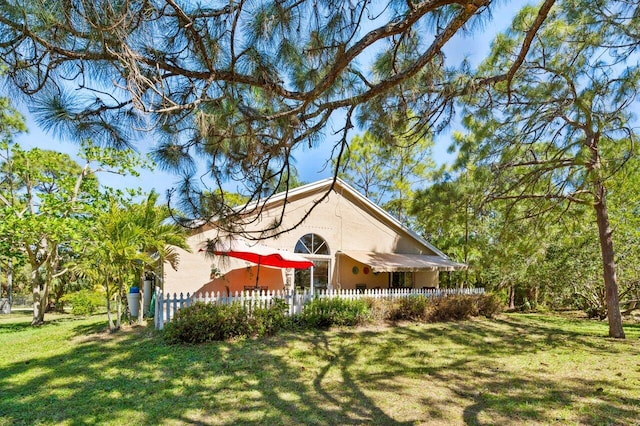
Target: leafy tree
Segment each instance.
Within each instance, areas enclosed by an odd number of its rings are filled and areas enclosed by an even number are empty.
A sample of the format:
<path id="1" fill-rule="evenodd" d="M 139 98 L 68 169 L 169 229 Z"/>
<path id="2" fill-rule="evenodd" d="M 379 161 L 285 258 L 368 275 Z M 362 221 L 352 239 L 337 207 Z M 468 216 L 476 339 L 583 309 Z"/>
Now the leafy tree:
<path id="1" fill-rule="evenodd" d="M 640 72 L 637 67 L 621 66 L 617 58 L 608 56 L 601 46 L 607 42 L 603 31 L 593 33 L 595 26 L 583 24 L 594 19 L 573 9 L 556 8 L 552 11 L 545 25 L 534 38 L 532 45 L 519 70 L 509 82 L 498 83 L 485 93 L 472 98 L 466 107 L 464 123 L 471 133 L 458 141 L 463 156 L 492 168 L 494 180 L 488 191 L 490 198 L 515 201 L 530 200 L 522 214 L 527 217 L 554 212 L 559 204 L 565 210 L 575 204 L 593 206 L 600 244 L 609 323 L 609 336 L 624 338 L 620 312 L 611 223 L 607 203 L 607 186 L 612 177 L 621 170 L 632 155 L 636 136 L 631 121 L 631 105 L 637 100 Z M 490 56 L 478 71 L 482 75 L 492 75 L 496 69 L 507 69 L 518 55 L 518 46 L 536 18 L 536 8 L 526 8 L 515 18 L 511 31 L 496 38 Z"/>
<path id="2" fill-rule="evenodd" d="M 640 300 L 640 246 L 640 162 L 636 154 L 625 165 L 609 182 L 608 188 L 609 210 L 616 237 L 616 260 L 617 276 L 620 288 L 620 294 L 621 300 Z"/>
<path id="3" fill-rule="evenodd" d="M 569 221 L 565 216 L 562 228 L 553 228 L 543 236 L 544 253 L 530 273 L 528 279 L 536 283 L 544 294 L 539 297 L 548 303 L 552 308 L 563 307 L 570 307 L 584 310 L 589 316 L 602 318 L 606 317 L 606 307 L 602 282 L 599 249 L 597 240 L 593 238 L 594 230 L 593 224 L 589 222 L 590 211 L 584 208 Z"/>
<path id="4" fill-rule="evenodd" d="M 25 257 L 31 269 L 31 282 L 34 300 L 33 325 L 42 324 L 49 299 L 49 295 L 54 281 L 69 271 L 64 265 L 64 254 L 76 251 L 82 246 L 83 236 L 90 225 L 92 215 L 99 207 L 101 196 L 95 174 L 107 170 L 118 173 L 132 172 L 138 161 L 133 152 L 99 148 L 85 141 L 80 157 L 86 161 L 83 168 L 66 154 L 36 148 L 26 152 L 16 145 L 9 146 L 7 155 L 0 166 L 2 180 L 11 184 L 0 199 L 3 203 L 4 219 L 1 225 L 4 238 L 12 241 L 17 251 Z"/>
<path id="5" fill-rule="evenodd" d="M 428 239 L 453 258 L 471 266 L 469 270 L 452 274 L 460 285 L 479 286 L 494 290 L 507 290 L 511 309 L 526 296 L 536 302 L 537 287 L 528 279 L 537 260 L 544 255 L 545 239 L 541 237 L 549 230 L 529 219 L 517 218 L 520 206 L 511 206 L 503 201 L 486 204 L 484 191 L 492 176 L 487 168 L 468 165 L 465 169 L 455 173 L 443 169 L 437 183 L 416 193 L 412 206 L 413 213 L 416 217 L 417 229 Z"/>
<path id="6" fill-rule="evenodd" d="M 127 214 L 131 221 L 143 231 L 144 238 L 140 239 L 141 245 L 141 251 L 151 255 L 155 255 L 160 263 L 169 263 L 172 267 L 177 268 L 179 259 L 174 249 L 176 246 L 185 250 L 190 250 L 186 243 L 187 230 L 168 220 L 170 215 L 167 206 L 163 205 L 158 205 L 159 194 L 153 191 L 151 191 L 142 203 L 130 205 L 127 210 Z"/>
<path id="7" fill-rule="evenodd" d="M 198 155 L 206 160 L 210 179 L 221 188 L 226 180 L 238 181 L 251 202 L 267 198 L 279 188 L 270 182 L 291 179 L 291 161 L 297 148 L 319 144 L 328 126 L 337 127 L 334 155 L 338 160 L 345 149 L 358 110 L 375 104 L 375 110 L 392 112 L 399 103 L 419 117 L 416 128 L 440 128 L 449 121 L 455 96 L 479 86 L 506 79 L 520 66 L 518 62 L 506 73 L 468 82 L 452 73 L 442 50 L 457 34 L 472 30 L 489 19 L 493 4 L 490 0 L 441 1 L 371 1 L 351 2 L 323 0 L 200 3 L 187 0 L 103 1 L 36 1 L 4 0 L 0 15 L 0 59 L 7 64 L 13 87 L 28 95 L 28 100 L 44 127 L 80 140 L 88 138 L 121 146 L 137 138 L 135 130 L 153 127 L 158 139 L 157 160 L 192 177 Z M 521 48 L 524 54 L 555 0 L 545 0 Z M 215 216 L 235 214 L 240 220 L 245 212 L 221 204 Z M 201 188 L 194 177 L 180 189 L 193 197 Z M 378 63 L 373 71 L 370 57 Z"/>
<path id="8" fill-rule="evenodd" d="M 139 250 L 154 261 L 150 263 L 146 262 L 138 268 L 141 283 L 147 272 L 159 273 L 161 276 L 165 263 L 177 270 L 179 262 L 179 255 L 174 248 L 178 247 L 190 252 L 191 250 L 186 241 L 188 234 L 188 229 L 183 227 L 171 220 L 169 209 L 166 205 L 158 205 L 159 194 L 153 191 L 140 203 L 127 206 L 128 219 L 134 222 L 134 226 L 142 231 L 143 235 L 139 242 Z M 142 322 L 142 314 L 139 318 Z"/>
<path id="9" fill-rule="evenodd" d="M 430 181 L 434 166 L 431 156 L 432 140 L 425 137 L 418 137 L 405 127 L 396 131 L 376 132 L 381 136 L 376 136 L 368 131 L 361 136 L 356 136 L 350 141 L 349 148 L 343 161 L 339 175 L 357 188 L 366 196 L 382 206 L 397 218 L 408 225 L 410 224 L 410 205 L 415 189 L 425 185 Z"/>
<path id="10" fill-rule="evenodd" d="M 418 227 L 425 237 L 456 260 L 463 261 L 471 266 L 471 270 L 452 274 L 452 281 L 490 289 L 508 291 L 508 298 L 511 308 L 544 305 L 553 309 L 570 307 L 583 310 L 592 317 L 606 318 L 606 301 L 603 287 L 599 243 L 593 236 L 597 231 L 590 206 L 576 204 L 568 211 L 555 210 L 555 214 L 542 217 L 523 218 L 522 212 L 530 210 L 530 200 L 521 200 L 515 205 L 505 200 L 486 203 L 482 191 L 489 186 L 490 172 L 470 165 L 465 171 L 444 173 L 437 184 L 417 192 L 413 207 Z M 619 248 L 616 253 L 621 301 L 637 300 L 640 281 L 638 262 L 640 251 L 638 241 L 640 194 L 638 161 L 635 157 L 628 162 L 623 170 L 609 181 L 610 217 L 615 227 Z M 444 285 L 448 284 L 450 276 L 446 275 L 441 279 Z"/>
<path id="11" fill-rule="evenodd" d="M 10 155 L 9 148 L 13 142 L 14 136 L 27 130 L 24 118 L 18 111 L 13 108 L 8 98 L 4 97 L 0 97 L 0 163 L 5 164 Z M 4 272 L 6 283 L 6 294 L 11 307 L 12 301 L 12 293 L 14 273 L 14 268 L 25 261 L 21 258 L 14 242 L 9 233 L 0 232 L 0 271 Z M 9 210 L 14 203 L 13 199 L 4 197 L 12 193 L 15 184 L 10 173 L 0 169 L 0 222 L 5 222 L 5 215 L 11 215 Z M 5 286 L 0 278 L 0 296 L 4 293 Z"/>
<path id="12" fill-rule="evenodd" d="M 477 264 L 488 243 L 489 234 L 485 226 L 489 217 L 482 210 L 482 171 L 471 167 L 460 174 L 453 173 L 445 167 L 434 176 L 435 184 L 417 191 L 412 202 L 411 210 L 416 219 L 415 229 L 454 259 L 471 265 Z M 470 284 L 468 269 L 464 272 L 466 284 Z M 478 278 L 474 283 L 479 284 L 484 280 Z"/>
<path id="13" fill-rule="evenodd" d="M 11 149 L 10 156 L 3 165 L 5 179 L 13 181 L 14 185 L 5 197 L 5 219 L 2 225 L 3 234 L 8 237 L 25 256 L 31 268 L 31 277 L 34 299 L 33 325 L 39 324 L 43 322 L 51 285 L 54 279 L 66 272 L 61 266 L 60 248 L 75 238 L 74 232 L 82 225 L 79 196 L 96 189 L 95 183 L 84 179 L 83 169 L 67 155 L 38 149 L 24 151 L 14 145 Z"/>
<path id="14" fill-rule="evenodd" d="M 144 238 L 144 230 L 136 225 L 129 216 L 127 210 L 122 208 L 117 200 L 112 198 L 107 208 L 95 217 L 93 232 L 91 238 L 92 244 L 87 249 L 78 264 L 74 265 L 75 272 L 89 280 L 102 285 L 106 296 L 107 311 L 110 330 L 115 330 L 119 328 L 121 323 L 123 300 L 128 287 L 135 284 L 140 265 L 149 265 L 153 263 L 153 259 L 146 253 L 141 250 L 141 245 Z M 116 302 L 116 320 L 113 319 L 112 300 Z"/>
<path id="15" fill-rule="evenodd" d="M 27 131 L 26 124 L 24 118 L 11 104 L 10 100 L 5 97 L 0 97 L 0 141 L 4 144 L 9 144 L 13 142 L 13 139 L 16 134 Z"/>
<path id="16" fill-rule="evenodd" d="M 172 267 L 177 268 L 179 259 L 174 247 L 190 250 L 186 243 L 187 229 L 168 221 L 169 213 L 167 206 L 157 206 L 158 194 L 152 191 L 143 202 L 138 204 L 127 202 L 113 197 L 109 198 L 108 207 L 96 215 L 90 236 L 92 243 L 87 248 L 82 257 L 74 266 L 75 272 L 86 279 L 103 287 L 106 297 L 109 326 L 112 331 L 120 328 L 123 311 L 123 303 L 128 287 L 136 284 L 141 280 L 145 270 L 155 270 L 159 264 L 169 263 Z M 114 322 L 112 303 L 115 299 L 116 318 Z"/>
<path id="17" fill-rule="evenodd" d="M 349 145 L 349 149 L 345 155 L 343 161 L 339 176 L 356 188 L 365 196 L 377 204 L 382 204 L 385 196 L 384 188 L 379 188 L 385 180 L 384 176 L 385 160 L 382 158 L 386 151 L 371 133 L 365 132 L 362 136 L 357 135 L 352 138 Z"/>

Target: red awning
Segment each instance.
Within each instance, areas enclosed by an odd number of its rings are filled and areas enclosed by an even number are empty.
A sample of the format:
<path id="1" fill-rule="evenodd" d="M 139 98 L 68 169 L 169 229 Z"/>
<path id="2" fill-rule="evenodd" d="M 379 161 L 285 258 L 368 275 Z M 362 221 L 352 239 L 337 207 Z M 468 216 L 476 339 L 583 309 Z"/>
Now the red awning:
<path id="1" fill-rule="evenodd" d="M 205 251 L 210 254 L 233 257 L 255 263 L 262 266 L 268 266 L 282 268 L 307 269 L 314 266 L 313 262 L 298 254 L 284 250 L 276 249 L 257 243 L 253 244 L 243 239 L 237 238 L 218 241 L 208 241 L 206 245 Z"/>

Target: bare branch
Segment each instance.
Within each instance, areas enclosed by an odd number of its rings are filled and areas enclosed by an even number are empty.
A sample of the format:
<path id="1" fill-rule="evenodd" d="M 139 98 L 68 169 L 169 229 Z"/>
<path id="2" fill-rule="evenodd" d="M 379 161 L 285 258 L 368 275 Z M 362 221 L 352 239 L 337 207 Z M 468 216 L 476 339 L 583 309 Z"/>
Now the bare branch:
<path id="1" fill-rule="evenodd" d="M 538 31 L 546 20 L 549 13 L 556 0 L 545 0 L 538 11 L 538 14 L 531 27 L 526 34 L 519 53 L 506 75 L 507 87 L 507 96 L 510 100 L 511 85 L 513 78 L 522 65 L 530 49 L 532 43 Z"/>

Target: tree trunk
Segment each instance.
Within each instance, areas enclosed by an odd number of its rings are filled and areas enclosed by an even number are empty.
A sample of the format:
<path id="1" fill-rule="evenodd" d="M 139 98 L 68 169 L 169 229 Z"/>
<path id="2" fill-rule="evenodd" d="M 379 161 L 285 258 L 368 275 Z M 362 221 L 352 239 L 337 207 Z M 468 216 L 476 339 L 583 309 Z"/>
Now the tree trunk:
<path id="1" fill-rule="evenodd" d="M 468 265 L 468 254 L 469 234 L 469 206 L 470 202 L 467 199 L 465 206 L 465 231 L 464 254 L 464 264 Z M 469 269 L 467 265 L 467 267 L 465 270 L 465 283 L 469 288 Z M 465 174 L 465 183 L 467 177 L 468 171 Z"/>
<path id="2" fill-rule="evenodd" d="M 46 309 L 47 305 L 48 293 L 48 287 L 46 283 L 42 283 L 39 277 L 34 280 L 33 291 L 33 316 L 31 324 L 35 326 L 40 325 L 44 323 L 44 316 Z M 37 270 L 35 273 L 38 274 Z"/>
<path id="3" fill-rule="evenodd" d="M 615 267 L 613 242 L 606 202 L 606 188 L 600 183 L 596 183 L 596 201 L 594 206 L 596 213 L 603 265 L 603 270 L 606 298 L 607 311 L 609 326 L 609 337 L 618 338 L 625 338 L 625 334 L 622 325 L 622 319 L 619 302 L 618 288 Z"/>
<path id="4" fill-rule="evenodd" d="M 140 296 L 138 304 L 139 304 L 138 309 L 139 309 L 138 322 L 140 325 L 144 324 L 144 305 L 143 301 L 144 297 L 144 286 L 145 274 L 144 269 L 143 267 L 140 277 L 139 288 L 141 291 L 141 296 Z"/>
<path id="5" fill-rule="evenodd" d="M 118 295 L 116 300 L 117 310 L 116 326 L 115 330 L 119 330 L 121 326 L 122 308 L 122 303 L 121 294 L 118 290 Z"/>
<path id="6" fill-rule="evenodd" d="M 509 288 L 509 309 L 511 310 L 515 309 L 515 289 L 513 285 L 512 284 Z"/>
<path id="7" fill-rule="evenodd" d="M 40 286 L 34 283 L 32 291 L 33 299 L 33 315 L 31 325 L 37 325 L 41 324 L 41 315 L 40 310 L 41 312 L 40 299 Z"/>
<path id="8" fill-rule="evenodd" d="M 7 279 L 7 294 L 9 305 L 9 313 L 11 313 L 12 306 L 13 302 L 13 264 L 12 260 L 8 260 L 7 273 L 6 275 Z"/>
<path id="9" fill-rule="evenodd" d="M 107 315 L 109 328 L 110 332 L 111 332 L 115 331 L 116 327 L 113 320 L 111 302 L 111 296 L 112 296 L 109 291 L 109 284 L 107 280 L 107 283 L 105 287 L 106 295 L 106 301 Z"/>
<path id="10" fill-rule="evenodd" d="M 112 313 L 111 308 L 111 303 L 110 298 L 111 297 L 107 296 L 107 313 L 109 329 L 110 331 L 114 331 L 115 329 L 115 325 L 113 321 Z"/>

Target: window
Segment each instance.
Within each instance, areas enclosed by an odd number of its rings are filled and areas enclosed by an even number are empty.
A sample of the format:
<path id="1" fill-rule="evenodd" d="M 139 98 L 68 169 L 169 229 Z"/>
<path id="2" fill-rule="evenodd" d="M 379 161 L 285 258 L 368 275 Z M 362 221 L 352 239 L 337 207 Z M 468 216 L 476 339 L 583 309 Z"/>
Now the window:
<path id="1" fill-rule="evenodd" d="M 392 272 L 390 275 L 390 288 L 413 288 L 413 273 L 409 272 Z"/>
<path id="2" fill-rule="evenodd" d="M 313 269 L 297 270 L 295 272 L 295 284 L 296 288 L 300 288 L 309 289 L 310 287 L 311 280 L 313 280 L 313 287 L 315 290 L 320 289 L 326 289 L 329 282 L 329 260 L 312 259 L 314 265 Z"/>
<path id="3" fill-rule="evenodd" d="M 315 234 L 308 234 L 299 239 L 295 247 L 295 253 L 305 254 L 320 255 L 330 255 L 328 246 L 323 238 Z"/>
<path id="4" fill-rule="evenodd" d="M 310 288 L 313 281 L 313 289 L 326 289 L 329 283 L 330 265 L 330 253 L 329 248 L 325 240 L 316 234 L 307 234 L 298 240 L 295 247 L 295 253 L 302 254 L 314 263 L 313 269 L 300 270 L 296 270 L 295 275 L 295 284 L 296 288 Z"/>

